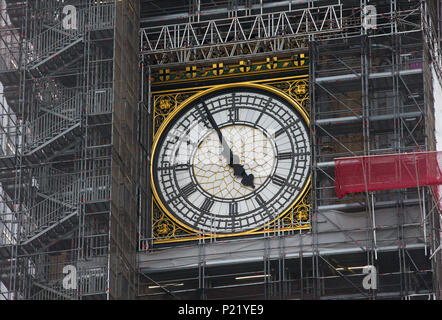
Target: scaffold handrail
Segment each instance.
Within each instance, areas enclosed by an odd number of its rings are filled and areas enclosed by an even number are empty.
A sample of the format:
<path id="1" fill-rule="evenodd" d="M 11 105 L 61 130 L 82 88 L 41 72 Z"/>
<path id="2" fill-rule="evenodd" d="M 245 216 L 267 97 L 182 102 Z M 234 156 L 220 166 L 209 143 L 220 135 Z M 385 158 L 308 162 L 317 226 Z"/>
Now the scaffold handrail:
<path id="1" fill-rule="evenodd" d="M 63 20 L 38 34 L 33 38 L 29 40 L 31 46 L 30 50 L 30 54 L 27 58 L 27 67 L 31 69 L 36 67 L 43 61 L 55 56 L 60 52 L 64 50 L 69 46 L 77 43 L 81 41 L 85 33 L 92 30 L 99 30 L 113 28 L 114 22 L 114 4 L 98 4 L 77 10 L 77 14 L 76 27 L 69 29 L 65 28 Z"/>
<path id="2" fill-rule="evenodd" d="M 62 132 L 70 128 L 80 121 L 82 109 L 81 101 L 82 93 L 77 93 L 77 94 L 42 115 L 27 125 L 26 136 L 27 138 L 26 151 L 30 151 L 56 136 Z"/>
<path id="3" fill-rule="evenodd" d="M 52 55 L 56 55 L 56 53 L 64 48 L 68 45 L 80 39 L 84 32 L 85 20 L 85 15 L 86 9 L 81 9 L 77 11 L 77 28 L 69 29 L 65 29 L 63 20 L 53 26 L 39 33 L 33 38 L 29 40 L 31 46 L 30 54 L 27 58 L 27 66 L 32 69 L 36 65 L 43 60 Z"/>
<path id="4" fill-rule="evenodd" d="M 61 190 L 46 198 L 29 209 L 23 217 L 24 221 L 22 225 L 22 234 L 21 238 L 23 242 L 30 237 L 38 233 L 43 229 L 47 228 L 56 223 L 57 223 L 69 214 L 77 211 L 77 208 L 79 196 L 79 181 L 75 181 L 75 182 Z"/>

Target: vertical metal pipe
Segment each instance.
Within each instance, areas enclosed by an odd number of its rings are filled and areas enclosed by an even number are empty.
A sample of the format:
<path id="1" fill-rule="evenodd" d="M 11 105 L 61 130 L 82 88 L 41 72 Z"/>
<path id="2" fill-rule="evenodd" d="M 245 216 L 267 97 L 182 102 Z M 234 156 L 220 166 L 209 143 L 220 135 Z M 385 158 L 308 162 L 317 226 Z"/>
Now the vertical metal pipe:
<path id="1" fill-rule="evenodd" d="M 110 283 L 111 253 L 111 247 L 112 213 L 112 202 L 110 205 L 108 216 L 108 224 L 107 247 L 107 256 L 106 285 L 105 283 L 106 291 L 106 300 L 110 300 Z M 112 105 L 115 106 L 115 82 L 116 78 L 115 74 L 116 68 L 116 59 L 115 55 L 116 49 L 116 38 L 117 34 L 116 25 L 116 18 L 117 4 L 116 0 L 114 0 L 112 8 L 112 13 L 113 37 L 113 50 L 112 73 L 112 93 L 111 95 Z M 113 161 L 111 156 L 110 165 L 110 178 L 108 187 L 109 189 L 109 193 L 112 198 L 112 171 Z M 112 120 L 112 126 L 111 139 L 110 143 L 114 146 L 114 139 L 113 130 L 115 115 L 115 109 L 114 109 L 111 116 Z"/>
<path id="2" fill-rule="evenodd" d="M 316 165 L 320 156 L 317 141 L 318 137 L 316 132 L 316 124 L 317 114 L 320 110 L 315 109 L 321 105 L 317 103 L 316 88 L 316 67 L 319 62 L 320 57 L 319 52 L 319 43 L 312 38 L 309 44 L 309 58 L 310 56 L 309 71 L 310 95 L 310 119 L 311 117 L 310 125 L 312 152 L 313 156 L 311 159 L 312 181 L 311 199 L 310 218 L 312 230 L 312 280 L 313 297 L 318 300 L 320 296 L 319 262 L 318 239 L 318 228 L 317 217 L 318 201 L 320 194 L 318 183 L 318 177 Z"/>

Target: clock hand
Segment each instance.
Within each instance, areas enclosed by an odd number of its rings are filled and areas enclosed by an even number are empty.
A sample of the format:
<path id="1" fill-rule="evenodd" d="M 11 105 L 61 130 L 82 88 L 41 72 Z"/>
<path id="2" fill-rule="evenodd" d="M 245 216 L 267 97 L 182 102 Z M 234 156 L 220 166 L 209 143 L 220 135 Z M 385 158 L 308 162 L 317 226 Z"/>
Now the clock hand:
<path id="1" fill-rule="evenodd" d="M 255 188 L 254 183 L 253 185 L 254 175 L 252 174 L 247 174 L 243 166 L 244 165 L 239 164 L 239 156 L 234 155 L 227 143 L 223 137 L 222 133 L 215 121 L 212 115 L 205 104 L 203 102 L 203 107 L 206 113 L 208 120 L 216 132 L 221 143 L 223 147 L 222 155 L 226 158 L 228 164 L 234 171 L 234 176 L 242 177 L 241 183 L 245 186 L 249 186 Z"/>

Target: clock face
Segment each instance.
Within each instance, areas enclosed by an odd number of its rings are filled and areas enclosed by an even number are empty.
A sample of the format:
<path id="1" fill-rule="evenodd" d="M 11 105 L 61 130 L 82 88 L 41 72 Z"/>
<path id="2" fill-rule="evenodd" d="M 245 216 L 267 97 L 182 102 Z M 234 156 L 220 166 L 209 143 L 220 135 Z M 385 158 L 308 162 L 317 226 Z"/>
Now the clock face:
<path id="1" fill-rule="evenodd" d="M 228 234 L 243 233 L 264 227 L 288 211 L 304 192 L 310 177 L 310 145 L 307 124 L 308 120 L 302 109 L 291 100 L 279 94 L 276 90 L 257 85 L 251 86 L 233 86 L 201 95 L 177 109 L 162 125 L 154 142 L 151 171 L 152 175 L 152 189 L 158 203 L 166 213 L 179 223 L 194 231 L 205 233 Z M 234 162 L 246 172 L 242 175 L 235 174 Z M 245 174 L 254 182 L 246 184 L 243 179 Z"/>

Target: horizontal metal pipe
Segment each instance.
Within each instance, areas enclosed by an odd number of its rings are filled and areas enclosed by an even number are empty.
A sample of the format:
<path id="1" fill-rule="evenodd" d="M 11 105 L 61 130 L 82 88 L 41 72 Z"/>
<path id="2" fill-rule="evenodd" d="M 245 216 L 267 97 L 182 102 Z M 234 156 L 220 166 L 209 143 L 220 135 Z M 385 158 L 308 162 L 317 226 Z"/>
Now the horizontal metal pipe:
<path id="1" fill-rule="evenodd" d="M 234 264 L 247 263 L 262 261 L 262 255 L 258 254 L 255 257 L 230 259 L 226 259 L 221 261 L 212 261 L 214 262 L 207 261 L 206 267 Z M 346 204 L 341 204 L 322 206 L 318 206 L 318 211 L 323 211 L 365 208 L 365 205 L 361 203 L 344 203 Z M 170 267 L 153 269 L 144 267 L 141 266 L 141 271 L 148 273 L 159 272 L 173 270 L 187 269 L 191 267 L 194 268 L 198 267 L 197 262 L 180 266 L 176 266 Z M 362 252 L 362 248 L 344 248 L 342 249 L 337 249 L 325 250 L 320 252 L 321 255 L 326 255 L 350 253 Z M 385 201 L 376 203 L 375 209 L 392 207 L 401 203 L 398 201 Z M 386 246 L 377 248 L 378 252 L 396 250 L 398 246 Z M 402 202 L 405 205 L 416 205 L 419 203 L 419 199 L 409 199 Z M 286 258 L 299 258 L 299 252 L 295 252 L 293 253 L 287 253 Z M 409 248 L 423 248 L 426 244 L 411 244 L 406 246 Z M 139 261 L 142 266 L 143 263 L 143 259 L 147 255 L 144 253 L 139 253 Z M 310 256 L 314 253 L 306 251 L 301 252 L 305 258 Z M 270 255 L 270 259 L 274 259 L 278 258 L 277 253 L 274 256 Z"/>
<path id="2" fill-rule="evenodd" d="M 171 14 L 165 15 L 158 15 L 154 17 L 151 17 L 140 19 L 140 24 L 147 23 L 158 22 L 162 22 L 170 20 L 183 19 L 189 18 L 189 12 L 182 12 L 180 13 Z M 276 2 L 271 2 L 262 4 L 262 8 L 265 9 L 281 7 L 288 7 L 291 1 L 280 1 Z M 212 15 L 223 14 L 228 12 L 227 6 L 222 8 L 210 9 L 203 11 L 205 17 Z M 292 2 L 293 5 L 306 4 L 310 2 L 314 2 L 318 0 L 296 0 L 296 2 Z M 256 4 L 251 6 L 251 10 L 256 10 L 261 8 L 261 4 Z M 238 6 L 238 10 L 243 11 L 250 8 L 243 6 Z"/>
<path id="3" fill-rule="evenodd" d="M 332 118 L 324 119 L 320 119 L 315 121 L 315 123 L 320 125 L 341 124 L 362 121 L 362 117 L 354 116 L 349 116 L 347 117 Z M 372 116 L 367 119 L 370 121 L 376 121 L 391 120 L 395 118 L 395 117 L 408 118 L 413 118 L 418 117 L 422 115 L 422 113 L 418 111 L 419 112 L 413 112 L 393 114 L 389 114 Z"/>
<path id="4" fill-rule="evenodd" d="M 340 204 L 328 205 L 318 206 L 318 211 L 340 210 L 351 209 L 365 208 L 365 204 L 356 202 L 357 203 L 344 203 Z M 392 207 L 401 203 L 398 201 L 384 201 L 380 202 L 376 202 L 375 204 L 375 208 L 387 208 Z M 419 204 L 419 199 L 409 199 L 402 202 L 405 205 L 415 205 Z"/>
<path id="5" fill-rule="evenodd" d="M 257 255 L 257 256 L 248 258 L 226 259 L 221 261 L 209 262 L 206 263 L 206 267 L 221 266 L 236 264 L 249 263 L 258 262 L 263 260 L 263 255 Z M 141 265 L 140 271 L 143 273 L 150 273 L 170 271 L 183 270 L 191 268 L 198 268 L 198 263 L 185 264 L 187 265 L 169 267 L 154 269 L 143 267 Z M 359 253 L 363 252 L 362 248 L 354 247 L 356 248 L 333 249 L 320 251 L 320 256 L 325 256 L 338 254 Z M 397 250 L 400 247 L 396 245 L 397 246 L 392 246 L 378 247 L 377 250 L 379 252 L 385 252 Z M 409 249 L 417 249 L 424 248 L 426 244 L 410 244 L 406 246 Z M 300 253 L 287 253 L 285 256 L 286 259 L 293 258 L 299 258 Z M 309 257 L 313 256 L 313 251 L 302 251 L 302 257 Z M 270 255 L 269 259 L 275 259 L 279 258 L 279 253 L 274 255 Z M 140 253 L 139 255 L 145 255 L 144 253 Z"/>
<path id="6" fill-rule="evenodd" d="M 366 296 L 363 295 L 359 293 L 353 293 L 355 294 L 336 295 L 332 295 L 322 296 L 318 299 L 323 300 L 339 300 L 362 299 L 366 299 Z M 377 299 L 381 297 L 384 298 L 403 298 L 404 292 L 394 291 L 392 292 L 378 292 L 376 293 L 376 297 Z M 408 291 L 406 296 L 408 297 L 418 295 L 418 296 L 422 296 L 433 295 L 433 291 L 429 290 L 419 290 L 418 292 L 414 291 Z"/>
<path id="7" fill-rule="evenodd" d="M 339 75 L 335 76 L 323 77 L 316 78 L 315 81 L 316 83 L 331 82 L 339 81 L 352 80 L 360 79 L 361 75 L 360 73 L 356 74 L 351 74 Z M 373 79 L 384 78 L 393 76 L 393 74 L 393 72 L 380 72 L 378 73 L 372 73 L 368 75 L 369 79 Z M 421 69 L 417 69 L 405 70 L 399 71 L 399 75 L 409 75 L 422 73 L 422 69 L 420 68 Z M 395 74 L 397 74 L 397 72 L 394 73 Z"/>
<path id="8" fill-rule="evenodd" d="M 319 168 L 323 169 L 324 168 L 334 167 L 335 165 L 334 161 L 331 161 L 327 162 L 321 162 L 317 163 L 316 167 Z"/>

